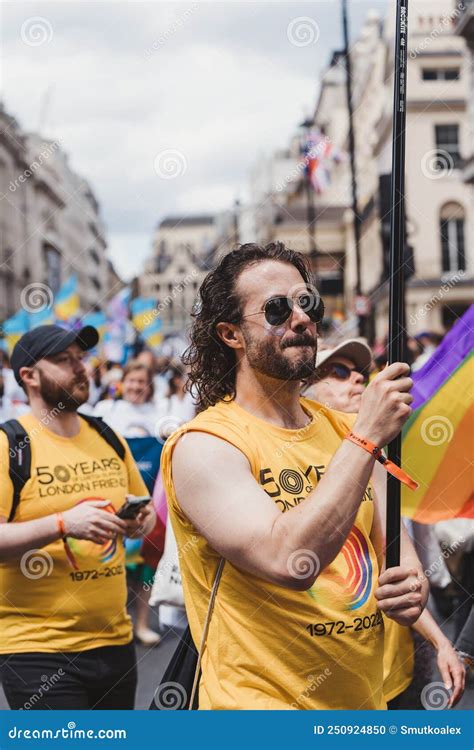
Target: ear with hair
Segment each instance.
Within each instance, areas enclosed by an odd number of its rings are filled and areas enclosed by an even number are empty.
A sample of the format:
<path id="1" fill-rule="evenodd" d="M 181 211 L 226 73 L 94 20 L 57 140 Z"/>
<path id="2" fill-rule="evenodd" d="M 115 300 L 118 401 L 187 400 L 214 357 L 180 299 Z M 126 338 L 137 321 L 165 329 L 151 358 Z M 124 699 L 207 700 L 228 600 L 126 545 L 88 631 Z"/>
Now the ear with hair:
<path id="1" fill-rule="evenodd" d="M 235 324 L 226 322 L 220 322 L 216 324 L 216 333 L 226 346 L 233 349 L 242 349 L 242 338 Z"/>

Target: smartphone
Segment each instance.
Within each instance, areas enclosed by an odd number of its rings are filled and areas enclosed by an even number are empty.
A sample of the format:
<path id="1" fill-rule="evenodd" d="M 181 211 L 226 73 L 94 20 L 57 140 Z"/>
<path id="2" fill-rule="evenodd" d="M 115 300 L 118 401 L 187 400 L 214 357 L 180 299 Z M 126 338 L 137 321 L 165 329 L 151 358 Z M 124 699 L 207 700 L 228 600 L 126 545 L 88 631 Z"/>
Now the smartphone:
<path id="1" fill-rule="evenodd" d="M 125 503 L 120 507 L 116 514 L 120 519 L 127 520 L 135 519 L 141 509 L 147 505 L 152 499 L 148 496 L 139 496 L 127 495 Z"/>

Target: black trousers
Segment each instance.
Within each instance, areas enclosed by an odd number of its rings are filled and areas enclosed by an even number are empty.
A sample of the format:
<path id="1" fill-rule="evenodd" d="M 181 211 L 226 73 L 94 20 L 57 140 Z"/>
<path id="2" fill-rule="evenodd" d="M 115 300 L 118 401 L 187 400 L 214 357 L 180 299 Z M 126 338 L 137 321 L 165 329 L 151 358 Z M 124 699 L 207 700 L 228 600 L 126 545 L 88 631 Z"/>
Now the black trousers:
<path id="1" fill-rule="evenodd" d="M 81 652 L 27 653 L 0 655 L 0 677 L 7 700 L 11 709 L 35 710 L 96 709 L 133 709 L 137 680 L 135 648 L 133 641 L 127 645 L 101 647 Z"/>

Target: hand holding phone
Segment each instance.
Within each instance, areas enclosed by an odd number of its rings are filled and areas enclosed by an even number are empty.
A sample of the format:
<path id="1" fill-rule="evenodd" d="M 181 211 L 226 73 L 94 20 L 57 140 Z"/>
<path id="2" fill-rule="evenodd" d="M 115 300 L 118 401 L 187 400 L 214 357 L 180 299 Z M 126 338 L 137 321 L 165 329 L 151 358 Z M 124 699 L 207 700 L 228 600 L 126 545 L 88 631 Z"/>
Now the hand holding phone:
<path id="1" fill-rule="evenodd" d="M 120 507 L 116 514 L 120 518 L 124 520 L 132 520 L 136 518 L 139 513 L 152 499 L 148 496 L 139 496 L 127 495 L 125 503 Z"/>

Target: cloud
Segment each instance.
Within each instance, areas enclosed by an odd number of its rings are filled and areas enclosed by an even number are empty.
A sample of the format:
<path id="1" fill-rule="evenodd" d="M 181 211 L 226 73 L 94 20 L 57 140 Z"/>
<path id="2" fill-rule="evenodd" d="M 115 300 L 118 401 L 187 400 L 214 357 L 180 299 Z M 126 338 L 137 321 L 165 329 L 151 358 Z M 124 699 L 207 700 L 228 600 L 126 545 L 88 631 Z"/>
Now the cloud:
<path id="1" fill-rule="evenodd" d="M 65 0 L 59 2 L 11 3 L 3 5 L 3 70 L 5 105 L 26 131 L 40 128 L 45 136 L 60 139 L 74 169 L 90 181 L 102 208 L 109 234 L 112 259 L 129 275 L 140 272 L 139 262 L 150 252 L 152 230 L 163 214 L 187 211 L 212 211 L 228 207 L 234 198 L 246 194 L 250 170 L 258 153 L 284 147 L 299 121 L 314 109 L 318 76 L 328 62 L 332 49 L 341 45 L 339 2 L 324 2 L 117 2 L 105 0 L 93 3 Z M 299 47 L 290 43 L 287 34 L 288 24 L 300 15 L 315 19 L 320 31 L 317 43 Z M 159 178 L 154 167 L 156 155 L 168 148 L 183 153 L 187 165 L 184 175 L 171 180 Z M 29 18 L 45 18 L 53 31 L 51 40 L 37 46 L 25 44 L 20 34 L 23 25 Z M 386 3 L 358 2 L 353 12 L 355 30 L 369 8 Z"/>

